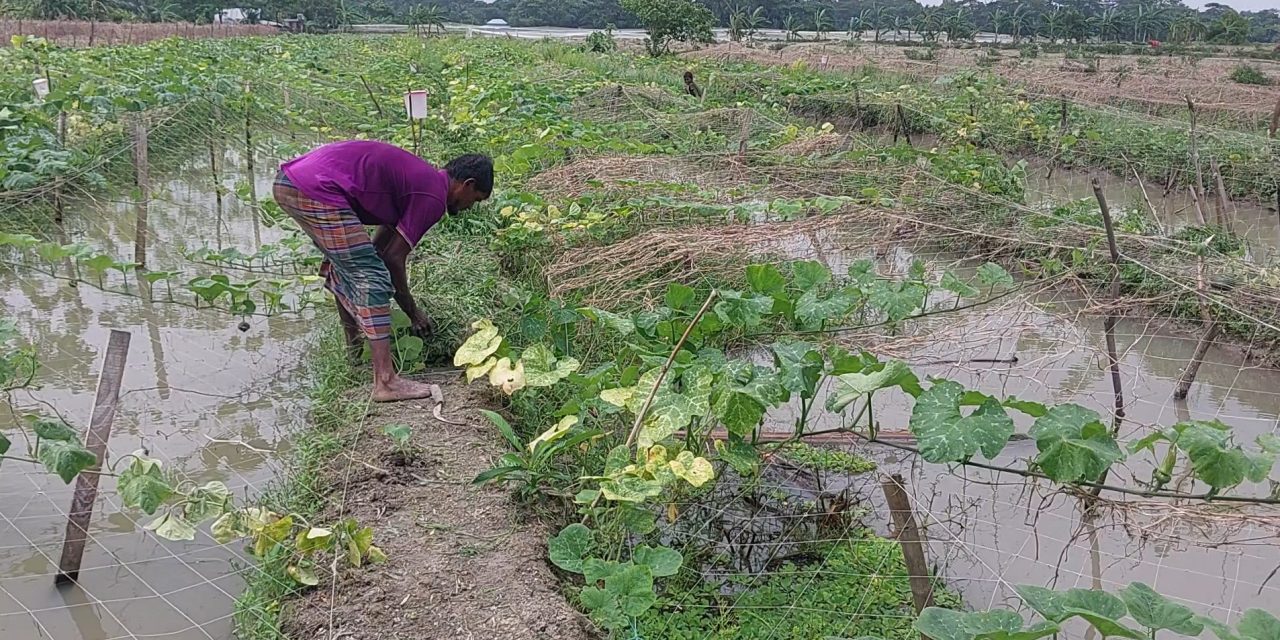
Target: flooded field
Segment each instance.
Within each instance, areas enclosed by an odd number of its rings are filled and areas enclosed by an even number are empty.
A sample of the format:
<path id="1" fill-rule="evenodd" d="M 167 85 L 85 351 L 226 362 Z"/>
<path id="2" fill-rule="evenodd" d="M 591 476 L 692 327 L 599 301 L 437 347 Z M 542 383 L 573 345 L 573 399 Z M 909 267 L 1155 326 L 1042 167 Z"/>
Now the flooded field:
<path id="1" fill-rule="evenodd" d="M 1273 508 L 1207 507 L 1104 494 L 1119 501 L 1086 518 L 1077 500 L 1017 475 L 923 463 L 913 455 L 883 445 L 835 444 L 878 461 L 880 471 L 902 473 L 930 542 L 930 561 L 973 609 L 1018 604 L 1012 585 L 1118 588 L 1140 580 L 1204 613 L 1229 621 L 1246 608 L 1272 606 L 1280 595 L 1280 582 L 1268 581 L 1280 561 L 1280 527 Z M 1107 422 L 1114 406 L 1101 317 L 1080 312 L 1087 300 L 1074 289 L 1054 288 L 920 321 L 908 334 L 851 340 L 849 345 L 907 361 L 920 377 L 947 378 L 987 394 L 1051 403 L 1075 403 L 1097 411 Z M 1251 443 L 1257 435 L 1280 433 L 1280 371 L 1250 364 L 1230 345 L 1211 348 L 1185 403 L 1171 399 L 1175 382 L 1196 348 L 1195 336 L 1167 318 L 1127 317 L 1116 328 L 1126 412 L 1119 439 L 1135 441 L 1154 427 L 1189 420 L 1220 420 L 1232 427 L 1237 441 Z M 881 273 L 904 273 L 915 257 L 965 273 L 976 266 L 953 254 L 917 253 L 900 246 L 874 246 L 864 233 L 853 231 L 797 239 L 784 245 L 789 257 L 822 259 L 838 272 L 855 259 L 874 258 Z M 847 488 L 871 514 L 887 514 L 876 474 L 849 477 L 830 473 L 824 478 L 799 482 L 805 492 L 835 496 Z M 890 438 L 905 436 L 911 412 L 911 400 L 897 389 L 876 394 L 876 421 Z M 1150 479 L 1153 463 L 1139 455 L 1111 474 L 1111 484 L 1133 488 Z M 1034 442 L 1014 440 L 992 464 L 1015 467 L 1037 454 Z M 799 406 L 789 405 L 770 412 L 765 429 L 788 434 L 799 416 Z M 841 428 L 846 417 L 815 410 L 806 430 L 816 432 Z M 1239 487 L 1242 495 L 1268 496 L 1270 484 Z M 1203 491 L 1183 479 L 1174 478 L 1179 491 Z M 822 407 L 834 381 L 828 379 L 815 404 Z M 1019 432 L 1025 433 L 1031 421 L 1015 413 Z M 888 532 L 888 522 L 874 521 L 880 533 Z"/>
<path id="2" fill-rule="evenodd" d="M 79 429 L 88 422 L 103 351 L 111 328 L 133 334 L 120 404 L 109 445 L 109 460 L 116 461 L 141 447 L 190 482 L 223 481 L 239 498 L 256 494 L 283 471 L 280 459 L 288 454 L 288 433 L 303 423 L 306 411 L 299 367 L 313 331 L 311 319 L 298 314 L 251 318 L 248 332 L 237 331 L 238 317 L 176 304 L 155 303 L 22 270 L 0 269 L 0 314 L 17 322 L 23 335 L 36 347 L 41 367 L 33 390 L 14 393 L 15 406 L 0 410 L 0 429 L 8 429 L 24 410 L 56 412 Z M 141 528 L 152 517 L 122 507 L 110 476 L 102 480 L 78 587 L 55 588 L 54 582 L 72 490 L 41 468 L 9 461 L 0 468 L 0 637 L 99 640 L 123 638 L 221 639 L 231 637 L 233 600 L 242 587 L 242 571 L 253 571 L 253 563 L 239 562 L 239 544 L 220 546 L 202 529 L 193 543 L 162 541 Z M 153 239 L 147 262 L 154 269 L 192 270 L 183 249 L 234 247 L 251 254 L 260 243 L 279 240 L 284 232 L 261 225 L 252 210 L 228 195 L 220 213 L 205 157 L 160 173 L 149 213 Z M 134 219 L 132 203 L 104 198 L 98 202 L 79 203 L 67 214 L 67 235 L 127 259 L 133 257 Z M 243 177 L 230 168 L 244 166 L 243 157 L 227 153 L 224 186 L 230 192 Z M 269 193 L 271 174 L 259 169 L 257 193 Z M 258 167 L 275 166 L 259 157 Z"/>

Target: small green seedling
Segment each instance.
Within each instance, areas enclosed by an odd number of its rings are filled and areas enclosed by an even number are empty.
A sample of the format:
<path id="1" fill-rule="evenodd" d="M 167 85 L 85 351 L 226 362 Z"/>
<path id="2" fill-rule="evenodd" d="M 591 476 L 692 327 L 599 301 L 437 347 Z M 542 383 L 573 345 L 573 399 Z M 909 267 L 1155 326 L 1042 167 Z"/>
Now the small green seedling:
<path id="1" fill-rule="evenodd" d="M 387 424 L 383 428 L 383 434 L 390 438 L 393 442 L 395 446 L 395 451 L 403 455 L 407 455 L 411 449 L 411 444 L 412 428 L 406 424 L 398 423 Z"/>

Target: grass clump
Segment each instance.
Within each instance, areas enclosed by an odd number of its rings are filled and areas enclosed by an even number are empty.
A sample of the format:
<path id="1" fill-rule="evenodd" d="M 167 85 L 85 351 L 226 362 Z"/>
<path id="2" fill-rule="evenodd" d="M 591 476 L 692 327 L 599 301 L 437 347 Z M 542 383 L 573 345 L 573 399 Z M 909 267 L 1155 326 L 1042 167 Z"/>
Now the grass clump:
<path id="1" fill-rule="evenodd" d="M 818 470 L 857 474 L 875 470 L 877 466 L 875 462 L 856 454 L 835 449 L 814 446 L 804 442 L 791 442 L 780 447 L 779 452 L 784 458 L 795 464 Z"/>
<path id="2" fill-rule="evenodd" d="M 866 531 L 851 531 L 850 539 L 833 544 L 819 546 L 776 565 L 763 574 L 736 575 L 718 589 L 707 581 L 688 578 L 669 587 L 664 601 L 671 603 L 651 610 L 637 620 L 637 637 L 670 640 L 760 640 L 783 638 L 838 638 L 875 637 L 887 640 L 919 639 L 919 633 L 912 630 L 911 591 L 900 545 Z M 958 606 L 958 597 L 940 586 L 934 591 L 938 607 Z M 786 609 L 786 617 L 769 614 Z"/>
<path id="3" fill-rule="evenodd" d="M 1268 86 L 1272 84 L 1272 80 L 1257 66 L 1245 63 L 1242 63 L 1233 68 L 1229 75 L 1230 79 L 1237 83 L 1253 85 Z"/>

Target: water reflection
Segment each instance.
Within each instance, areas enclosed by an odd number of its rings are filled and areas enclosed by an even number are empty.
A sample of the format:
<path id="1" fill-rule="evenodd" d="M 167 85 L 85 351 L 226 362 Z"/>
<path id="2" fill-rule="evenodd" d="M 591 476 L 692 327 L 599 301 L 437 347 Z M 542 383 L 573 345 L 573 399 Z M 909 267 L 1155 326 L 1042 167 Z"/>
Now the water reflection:
<path id="1" fill-rule="evenodd" d="M 1126 500 L 1086 514 L 1077 500 L 1017 477 L 970 469 L 951 470 L 877 447 L 862 450 L 881 462 L 881 471 L 904 473 L 922 524 L 928 528 L 931 560 L 974 608 L 1020 603 L 1012 585 L 1026 584 L 1117 589 L 1139 580 L 1221 621 L 1249 607 L 1273 607 L 1280 593 L 1280 583 L 1266 582 L 1267 572 L 1280 564 L 1280 533 L 1272 521 L 1230 516 L 1204 518 L 1171 504 Z M 985 393 L 1053 403 L 1076 402 L 1109 417 L 1113 399 L 1103 346 L 1102 317 L 1082 313 L 1087 301 L 1075 290 L 1056 288 L 1033 295 L 918 321 L 906 335 L 863 337 L 850 347 L 868 347 L 915 364 L 918 375 L 950 379 Z M 1186 402 L 1171 400 L 1175 381 L 1195 349 L 1196 337 L 1167 318 L 1126 317 L 1116 327 L 1127 414 L 1122 435 L 1125 440 L 1148 433 L 1152 427 L 1192 419 L 1220 419 L 1233 426 L 1238 442 L 1280 429 L 1280 371 L 1255 366 L 1227 345 L 1212 348 Z M 821 255 L 834 265 L 872 257 L 881 273 L 903 273 L 916 256 L 934 265 L 947 265 L 965 278 L 977 265 L 951 253 L 880 246 L 864 228 L 826 237 Z M 876 415 L 883 432 L 906 431 L 913 402 L 899 391 L 877 392 Z M 1137 455 L 1112 473 L 1112 483 L 1129 484 L 1149 478 L 1152 461 Z M 1033 441 L 1013 441 L 994 463 L 1018 468 L 1037 453 Z M 815 241 L 809 237 L 778 238 L 779 251 L 792 258 L 816 258 Z M 798 417 L 798 405 L 771 410 L 765 428 L 787 433 Z M 820 412 L 807 428 L 814 431 L 838 428 L 846 418 Z M 1246 494 L 1267 494 L 1270 486 L 1248 484 L 1236 490 Z M 970 364 L 973 359 L 1004 359 L 1017 355 L 1017 363 Z M 864 494 L 876 513 L 886 513 L 878 494 Z M 1194 489 L 1185 475 L 1172 485 L 1184 491 Z M 1025 432 L 1031 420 L 1014 415 L 1019 430 Z M 831 386 L 821 389 L 815 406 L 823 406 Z"/>
<path id="2" fill-rule="evenodd" d="M 287 450 L 286 434 L 305 417 L 297 365 L 308 346 L 309 319 L 295 315 L 253 320 L 248 334 L 235 329 L 239 318 L 148 300 L 131 279 L 135 296 L 107 293 L 26 271 L 0 271 L 0 309 L 38 349 L 41 366 L 36 389 L 16 394 L 14 412 L 0 407 L 0 429 L 9 429 L 22 410 L 54 410 L 79 426 L 88 420 L 103 346 L 111 327 L 134 333 L 121 402 L 109 447 L 112 460 L 143 447 L 190 482 L 224 481 L 238 495 L 255 493 L 279 472 L 278 454 Z M 41 470 L 8 463 L 0 468 L 0 638 L 99 639 L 161 635 L 173 639 L 231 637 L 231 600 L 242 582 L 231 563 L 239 558 L 236 548 L 218 546 L 204 531 L 191 543 L 160 542 L 138 532 L 149 517 L 121 507 L 110 478 L 103 478 L 79 585 L 57 591 L 52 584 L 71 489 Z M 182 252 L 208 244 L 254 252 L 260 243 L 283 238 L 283 231 L 258 225 L 250 209 L 231 199 L 220 203 L 205 155 L 160 177 L 149 210 L 148 266 L 157 270 L 190 267 Z M 121 258 L 132 258 L 136 213 L 130 202 L 104 197 L 68 210 L 65 233 L 70 240 L 85 242 Z M 228 150 L 221 158 L 221 184 L 230 192 L 243 177 L 244 158 Z M 270 188 L 270 175 L 263 170 L 256 180 L 259 193 Z M 25 444 L 15 443 L 16 454 L 23 455 Z"/>

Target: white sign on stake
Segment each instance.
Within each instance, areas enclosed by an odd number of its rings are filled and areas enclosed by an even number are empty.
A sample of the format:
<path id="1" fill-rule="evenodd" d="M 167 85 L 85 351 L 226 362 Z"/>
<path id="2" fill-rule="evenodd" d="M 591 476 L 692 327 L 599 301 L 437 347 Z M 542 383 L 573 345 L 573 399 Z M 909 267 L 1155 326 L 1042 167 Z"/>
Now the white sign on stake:
<path id="1" fill-rule="evenodd" d="M 49 81 L 45 78 L 38 78 L 33 81 L 33 86 L 36 97 L 38 101 L 43 101 L 49 93 Z"/>
<path id="2" fill-rule="evenodd" d="M 406 111 L 409 118 L 420 120 L 428 117 L 428 93 L 424 90 L 415 90 L 405 94 L 404 98 Z"/>

